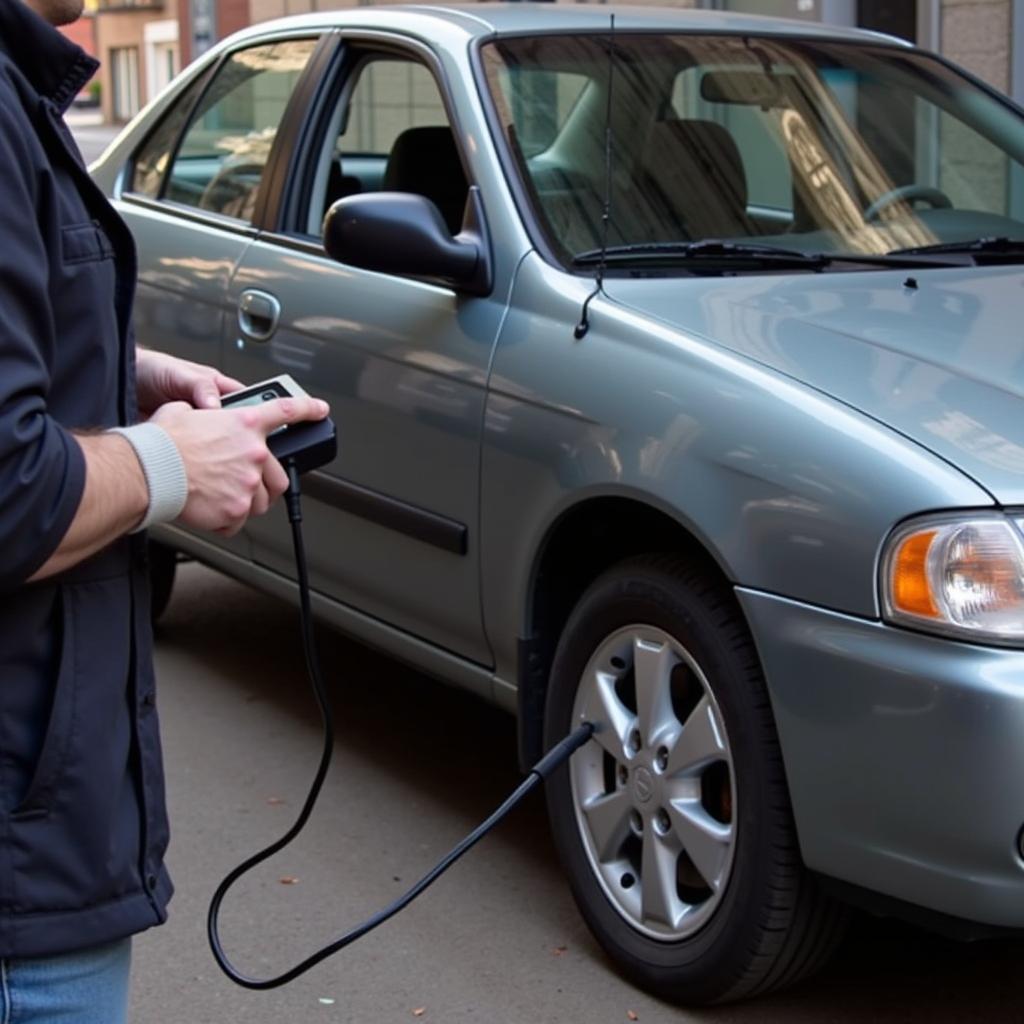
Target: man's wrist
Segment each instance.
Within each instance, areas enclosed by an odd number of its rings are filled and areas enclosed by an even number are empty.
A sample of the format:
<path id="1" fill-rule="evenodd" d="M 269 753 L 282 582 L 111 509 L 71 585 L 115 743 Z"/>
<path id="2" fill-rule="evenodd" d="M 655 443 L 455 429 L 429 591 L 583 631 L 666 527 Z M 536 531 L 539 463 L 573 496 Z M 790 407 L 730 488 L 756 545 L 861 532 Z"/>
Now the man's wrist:
<path id="1" fill-rule="evenodd" d="M 121 435 L 130 443 L 142 468 L 149 495 L 149 503 L 146 513 L 141 522 L 132 532 L 139 532 L 156 523 L 169 522 L 177 518 L 184 509 L 188 496 L 188 481 L 184 463 L 176 445 L 167 432 L 155 423 L 148 422 L 126 427 L 113 428 L 107 432 Z"/>

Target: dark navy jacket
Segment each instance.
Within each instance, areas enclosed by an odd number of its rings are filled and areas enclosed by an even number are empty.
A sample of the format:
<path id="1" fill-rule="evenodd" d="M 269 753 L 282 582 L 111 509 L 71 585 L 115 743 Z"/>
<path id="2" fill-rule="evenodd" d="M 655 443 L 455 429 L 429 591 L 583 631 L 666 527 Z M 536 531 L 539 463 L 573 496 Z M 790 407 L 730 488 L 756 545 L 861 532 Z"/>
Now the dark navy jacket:
<path id="1" fill-rule="evenodd" d="M 153 677 L 143 540 L 126 537 L 57 578 L 26 582 L 58 546 L 78 507 L 85 481 L 84 458 L 70 431 L 100 429 L 133 421 L 135 414 L 133 349 L 129 326 L 135 271 L 134 249 L 127 228 L 91 181 L 61 115 L 95 70 L 96 63 L 19 1 L 0 0 L 0 957 L 55 954 L 126 936 L 164 920 L 172 887 L 162 865 L 167 835 Z"/>

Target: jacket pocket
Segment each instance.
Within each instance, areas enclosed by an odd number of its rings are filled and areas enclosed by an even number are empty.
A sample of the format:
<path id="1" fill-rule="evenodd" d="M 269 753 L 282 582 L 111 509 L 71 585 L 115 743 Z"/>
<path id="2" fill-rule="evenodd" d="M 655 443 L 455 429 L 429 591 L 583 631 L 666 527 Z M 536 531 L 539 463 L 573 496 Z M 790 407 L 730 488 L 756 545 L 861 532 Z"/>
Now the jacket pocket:
<path id="1" fill-rule="evenodd" d="M 61 649 L 49 716 L 38 758 L 25 794 L 10 815 L 16 820 L 47 814 L 55 787 L 61 776 L 73 730 L 77 686 L 76 647 L 76 626 L 66 588 L 59 589 L 59 610 L 61 622 Z"/>
<path id="2" fill-rule="evenodd" d="M 65 265 L 104 260 L 113 258 L 114 251 L 109 239 L 97 221 L 88 222 L 64 226 L 61 230 L 62 250 L 62 257 Z"/>

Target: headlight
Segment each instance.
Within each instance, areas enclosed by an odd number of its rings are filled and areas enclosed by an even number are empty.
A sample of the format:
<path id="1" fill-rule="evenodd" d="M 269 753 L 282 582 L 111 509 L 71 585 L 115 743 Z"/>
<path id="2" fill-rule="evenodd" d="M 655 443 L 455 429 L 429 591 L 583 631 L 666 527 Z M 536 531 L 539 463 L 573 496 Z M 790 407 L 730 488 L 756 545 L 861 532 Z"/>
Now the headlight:
<path id="1" fill-rule="evenodd" d="M 1017 524 L 998 514 L 978 514 L 922 518 L 897 529 L 887 543 L 882 562 L 882 592 L 884 613 L 888 620 L 933 631 L 991 643 L 1024 644 L 1024 539 Z"/>

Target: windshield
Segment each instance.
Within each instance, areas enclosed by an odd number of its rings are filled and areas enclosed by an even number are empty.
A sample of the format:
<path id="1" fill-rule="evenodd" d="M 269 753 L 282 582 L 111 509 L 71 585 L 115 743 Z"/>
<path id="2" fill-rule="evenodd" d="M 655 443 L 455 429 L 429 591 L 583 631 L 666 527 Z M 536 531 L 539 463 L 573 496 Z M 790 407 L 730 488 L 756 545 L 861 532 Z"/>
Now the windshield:
<path id="1" fill-rule="evenodd" d="M 608 198 L 607 246 L 624 247 L 719 240 L 777 246 L 804 253 L 881 255 L 899 250 L 993 237 L 1024 240 L 1024 121 L 1012 109 L 934 59 L 895 47 L 767 37 L 615 33 L 613 43 L 608 35 L 519 37 L 489 43 L 483 51 L 487 84 L 537 219 L 555 256 L 565 263 L 605 246 L 602 212 Z M 610 130 L 610 159 L 606 160 L 606 128 Z"/>

